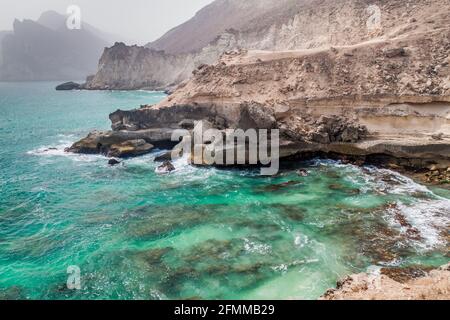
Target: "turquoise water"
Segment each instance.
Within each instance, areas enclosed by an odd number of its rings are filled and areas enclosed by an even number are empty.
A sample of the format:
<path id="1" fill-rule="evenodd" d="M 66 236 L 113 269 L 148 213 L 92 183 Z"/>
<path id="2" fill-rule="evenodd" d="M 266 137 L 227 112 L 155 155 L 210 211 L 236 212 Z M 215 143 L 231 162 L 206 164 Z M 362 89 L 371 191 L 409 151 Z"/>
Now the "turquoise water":
<path id="1" fill-rule="evenodd" d="M 175 163 L 177 171 L 169 175 L 156 175 L 153 159 L 159 152 L 129 160 L 117 167 L 109 167 L 105 157 L 65 154 L 63 149 L 93 129 L 108 129 L 110 124 L 107 115 L 118 108 L 129 109 L 162 100 L 162 93 L 139 92 L 55 92 L 55 83 L 38 83 L 0 83 L 0 298 L 21 299 L 168 299 L 191 298 L 216 299 L 316 299 L 342 276 L 351 273 L 377 270 L 383 266 L 402 266 L 413 265 L 438 266 L 448 262 L 449 192 L 440 189 L 430 190 L 394 172 L 368 167 L 363 168 L 322 160 L 289 164 L 275 177 L 260 177 L 257 170 L 223 170 L 189 167 L 182 158 Z M 78 265 L 81 272 L 81 290 L 67 290 L 67 266 Z M 295 173 L 298 168 L 306 168 L 311 174 L 302 178 Z"/>

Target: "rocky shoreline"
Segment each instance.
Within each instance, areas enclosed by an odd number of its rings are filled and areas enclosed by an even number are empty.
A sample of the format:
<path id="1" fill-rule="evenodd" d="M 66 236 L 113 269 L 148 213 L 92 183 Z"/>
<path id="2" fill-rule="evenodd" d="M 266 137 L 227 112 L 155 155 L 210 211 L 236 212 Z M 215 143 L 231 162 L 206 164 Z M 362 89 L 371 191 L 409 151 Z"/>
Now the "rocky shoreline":
<path id="1" fill-rule="evenodd" d="M 133 150 L 133 146 L 146 144 L 169 147 L 175 144 L 170 138 L 176 129 L 192 130 L 199 121 L 223 133 L 231 129 L 278 129 L 280 133 L 280 159 L 316 155 L 348 157 L 358 162 L 376 163 L 415 174 L 427 183 L 448 185 L 450 158 L 450 42 L 449 33 L 432 29 L 427 32 L 416 32 L 394 39 L 354 46 L 321 50 L 278 52 L 261 52 L 235 51 L 225 54 L 214 66 L 202 66 L 195 71 L 192 79 L 177 87 L 175 91 L 159 104 L 128 111 L 119 110 L 111 114 L 112 132 L 93 132 L 66 151 L 81 153 L 101 153 L 107 155 L 120 144 L 128 145 L 127 153 L 116 152 L 115 156 L 132 156 L 152 151 L 150 147 Z"/>
<path id="2" fill-rule="evenodd" d="M 369 274 L 364 273 L 355 275 L 348 276 L 337 283 L 337 288 L 328 290 L 320 299 L 323 300 L 450 300 L 450 265 L 446 265 L 437 269 L 433 269 L 420 267 L 398 268 L 382 268 L 375 273 Z"/>

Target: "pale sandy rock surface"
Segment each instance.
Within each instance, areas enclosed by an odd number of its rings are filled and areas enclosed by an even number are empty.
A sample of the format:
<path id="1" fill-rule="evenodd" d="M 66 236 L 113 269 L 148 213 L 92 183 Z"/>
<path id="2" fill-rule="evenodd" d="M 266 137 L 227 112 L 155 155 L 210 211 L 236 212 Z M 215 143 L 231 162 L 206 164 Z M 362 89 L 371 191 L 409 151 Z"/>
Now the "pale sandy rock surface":
<path id="1" fill-rule="evenodd" d="M 321 299 L 326 300 L 450 300 L 450 265 L 446 265 L 438 269 L 425 273 L 421 271 L 415 273 L 411 272 L 409 276 L 397 277 L 396 281 L 387 275 L 359 274 L 350 276 L 338 283 L 338 288 L 329 290 Z"/>
<path id="2" fill-rule="evenodd" d="M 172 30 L 158 40 L 145 47 L 132 47 L 125 49 L 119 44 L 104 51 L 97 74 L 87 82 L 87 89 L 114 89 L 167 88 L 189 78 L 193 70 L 202 64 L 213 64 L 223 52 L 239 49 L 279 51 L 311 49 L 324 49 L 333 46 L 349 46 L 369 41 L 376 41 L 404 37 L 405 35 L 439 29 L 441 16 L 450 14 L 449 3 L 445 0 L 417 0 L 413 1 L 359 0 L 266 0 L 234 1 L 217 0 L 200 11 L 194 18 Z M 379 24 L 370 23 L 379 14 Z"/>

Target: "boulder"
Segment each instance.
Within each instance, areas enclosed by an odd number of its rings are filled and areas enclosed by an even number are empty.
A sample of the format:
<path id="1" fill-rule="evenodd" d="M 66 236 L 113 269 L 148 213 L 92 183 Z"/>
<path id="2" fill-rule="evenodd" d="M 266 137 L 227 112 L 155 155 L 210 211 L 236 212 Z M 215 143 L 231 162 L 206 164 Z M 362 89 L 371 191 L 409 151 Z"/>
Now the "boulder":
<path id="1" fill-rule="evenodd" d="M 173 165 L 170 161 L 165 161 L 163 164 L 156 169 L 156 172 L 162 174 L 171 173 L 169 172 L 175 171 L 175 167 Z"/>
<path id="2" fill-rule="evenodd" d="M 121 162 L 115 159 L 111 159 L 108 161 L 108 165 L 113 166 L 120 164 Z"/>
<path id="3" fill-rule="evenodd" d="M 165 151 L 165 152 L 155 157 L 155 162 L 164 162 L 172 160 L 172 156 L 171 151 Z"/>
<path id="4" fill-rule="evenodd" d="M 281 104 L 277 104 L 274 108 L 274 115 L 277 120 L 282 119 L 286 117 L 290 114 L 290 110 L 291 111 L 289 106 Z"/>
<path id="5" fill-rule="evenodd" d="M 240 107 L 240 113 L 239 120 L 236 127 L 240 128 L 244 130 L 251 129 L 273 129 L 277 127 L 277 122 L 275 118 L 274 112 L 272 108 L 269 108 L 261 104 L 254 102 L 249 103 L 243 102 Z"/>
<path id="6" fill-rule="evenodd" d="M 392 58 L 400 56 L 406 56 L 406 52 L 404 48 L 402 47 L 398 47 L 400 48 L 388 48 L 383 50 L 383 54 L 388 58 Z"/>
<path id="7" fill-rule="evenodd" d="M 367 134 L 367 128 L 347 118 L 343 117 L 332 117 L 322 116 L 315 122 L 313 127 L 315 127 L 312 132 L 309 133 L 309 139 L 314 142 L 323 144 L 327 144 L 331 142 L 336 142 L 355 143 L 359 141 L 364 138 Z"/>

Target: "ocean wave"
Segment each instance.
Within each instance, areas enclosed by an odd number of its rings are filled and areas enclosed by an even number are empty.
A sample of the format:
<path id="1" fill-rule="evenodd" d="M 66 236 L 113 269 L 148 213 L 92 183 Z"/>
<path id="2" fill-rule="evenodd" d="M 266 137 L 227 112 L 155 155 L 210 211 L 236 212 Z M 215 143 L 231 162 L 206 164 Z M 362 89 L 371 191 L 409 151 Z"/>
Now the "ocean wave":
<path id="1" fill-rule="evenodd" d="M 363 169 L 367 172 L 363 172 L 365 179 L 369 184 L 373 184 L 377 191 L 383 191 L 390 194 L 402 195 L 403 194 L 414 194 L 421 193 L 425 194 L 434 195 L 427 187 L 416 182 L 410 178 L 404 176 L 397 172 L 390 170 L 377 168 L 372 166 L 368 166 Z"/>
<path id="2" fill-rule="evenodd" d="M 66 152 L 65 149 L 71 146 L 72 143 L 61 143 L 63 144 L 44 146 L 40 147 L 36 149 L 31 150 L 26 153 L 29 155 L 35 156 L 54 157 L 66 157 L 71 159 L 75 161 L 88 162 L 92 162 L 106 159 L 106 157 L 102 155 L 75 154 L 75 153 Z"/>
<path id="3" fill-rule="evenodd" d="M 439 199 L 425 200 L 421 200 L 415 203 L 410 204 L 406 204 L 401 201 L 397 201 L 394 206 L 385 211 L 385 217 L 388 223 L 393 227 L 397 228 L 409 241 L 415 247 L 426 251 L 447 245 L 447 240 L 445 236 L 450 226 L 450 200 L 441 198 Z"/>
<path id="4" fill-rule="evenodd" d="M 373 192 L 382 195 L 389 196 L 393 195 L 400 196 L 405 196 L 411 201 L 400 200 L 396 200 L 393 205 L 384 212 L 384 217 L 391 227 L 398 229 L 410 243 L 415 248 L 426 251 L 447 245 L 447 240 L 445 234 L 450 226 L 450 200 L 434 194 L 430 189 L 399 173 L 388 169 L 383 169 L 372 166 L 367 166 L 361 167 L 350 164 L 343 164 L 339 161 L 327 160 L 314 160 L 313 166 L 326 166 L 338 168 L 347 173 L 344 177 L 345 180 L 358 187 L 362 193 L 368 193 Z"/>
<path id="5" fill-rule="evenodd" d="M 434 194 L 425 186 L 415 182 L 415 181 L 397 172 L 388 169 L 384 169 L 373 166 L 366 166 L 362 167 L 350 164 L 344 164 L 340 161 L 330 160 L 314 160 L 312 166 L 324 166 L 338 168 L 349 174 L 343 176 L 345 180 L 359 187 L 362 193 L 374 192 L 384 194 L 411 195 L 421 193 L 433 196 Z"/>

